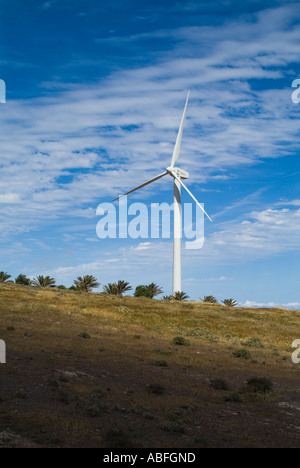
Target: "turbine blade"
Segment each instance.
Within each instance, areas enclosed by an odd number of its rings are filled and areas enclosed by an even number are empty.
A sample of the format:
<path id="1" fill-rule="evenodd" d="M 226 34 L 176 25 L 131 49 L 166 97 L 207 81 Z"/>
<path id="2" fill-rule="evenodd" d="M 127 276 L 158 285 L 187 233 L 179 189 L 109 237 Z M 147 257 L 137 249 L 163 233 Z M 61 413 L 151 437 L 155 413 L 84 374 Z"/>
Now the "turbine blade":
<path id="1" fill-rule="evenodd" d="M 181 144 L 182 136 L 183 132 L 183 128 L 185 119 L 187 107 L 189 98 L 190 91 L 189 89 L 188 93 L 185 106 L 182 117 L 178 133 L 175 145 L 173 152 L 171 163 L 171 167 L 174 167 L 179 157 Z"/>
<path id="2" fill-rule="evenodd" d="M 166 170 L 165 172 L 153 178 L 146 182 L 131 190 L 127 192 L 122 195 L 119 196 L 113 200 L 113 202 L 135 191 L 149 184 L 158 180 L 168 174 L 168 173 Z"/>
<path id="3" fill-rule="evenodd" d="M 190 191 L 182 181 L 176 174 L 175 172 L 172 172 L 173 177 L 177 180 L 179 181 L 179 182 L 189 194 L 196 203 L 201 209 L 211 222 L 213 221 L 207 213 L 202 206 Z"/>

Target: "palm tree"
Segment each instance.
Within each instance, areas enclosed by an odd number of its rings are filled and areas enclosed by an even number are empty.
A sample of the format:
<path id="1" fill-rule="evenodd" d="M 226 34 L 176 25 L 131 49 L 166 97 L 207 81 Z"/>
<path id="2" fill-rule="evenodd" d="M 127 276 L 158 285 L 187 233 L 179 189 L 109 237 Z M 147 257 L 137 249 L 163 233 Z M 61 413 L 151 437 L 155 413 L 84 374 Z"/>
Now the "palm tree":
<path id="1" fill-rule="evenodd" d="M 183 301 L 189 298 L 189 296 L 185 293 L 181 291 L 177 291 L 172 295 L 174 296 L 172 296 L 174 300 Z"/>
<path id="2" fill-rule="evenodd" d="M 118 293 L 118 291 L 116 283 L 108 283 L 108 284 L 103 286 L 103 290 L 106 294 L 113 295 L 117 295 Z"/>
<path id="3" fill-rule="evenodd" d="M 116 283 L 117 291 L 117 295 L 119 296 L 123 296 L 123 292 L 124 293 L 128 291 L 133 289 L 132 288 L 129 283 L 122 280 L 119 280 L 117 284 Z"/>
<path id="4" fill-rule="evenodd" d="M 8 274 L 8 273 L 1 271 L 0 274 L 0 283 L 6 282 L 10 277 L 11 279 L 11 275 Z"/>
<path id="5" fill-rule="evenodd" d="M 202 302 L 210 303 L 214 303 L 214 304 L 218 303 L 217 299 L 213 296 L 211 295 L 207 295 L 209 296 L 204 296 L 204 299 L 203 297 Z"/>
<path id="6" fill-rule="evenodd" d="M 238 302 L 230 298 L 231 299 L 225 299 L 221 302 L 225 305 L 229 307 L 233 307 L 239 304 L 238 303 Z"/>
<path id="7" fill-rule="evenodd" d="M 74 284 L 78 289 L 79 290 L 87 292 L 90 292 L 92 289 L 97 288 L 101 285 L 100 284 L 94 276 L 90 275 L 87 275 L 83 277 L 77 277 L 77 280 L 74 280 Z"/>
<path id="8" fill-rule="evenodd" d="M 26 286 L 30 286 L 31 282 L 32 281 L 23 274 L 19 274 L 19 276 L 15 279 L 15 283 L 19 285 Z"/>
<path id="9" fill-rule="evenodd" d="M 42 288 L 51 287 L 55 287 L 55 279 L 50 277 L 51 276 L 44 276 L 40 275 L 38 276 L 32 280 L 32 285 L 36 287 L 44 287 Z"/>
<path id="10" fill-rule="evenodd" d="M 162 300 L 168 302 L 174 299 L 175 298 L 171 295 L 168 296 L 166 295 L 162 297 Z"/>
<path id="11" fill-rule="evenodd" d="M 152 299 L 156 296 L 163 293 L 163 291 L 159 286 L 154 283 L 150 283 L 152 284 L 148 285 L 149 295 L 150 298 Z"/>

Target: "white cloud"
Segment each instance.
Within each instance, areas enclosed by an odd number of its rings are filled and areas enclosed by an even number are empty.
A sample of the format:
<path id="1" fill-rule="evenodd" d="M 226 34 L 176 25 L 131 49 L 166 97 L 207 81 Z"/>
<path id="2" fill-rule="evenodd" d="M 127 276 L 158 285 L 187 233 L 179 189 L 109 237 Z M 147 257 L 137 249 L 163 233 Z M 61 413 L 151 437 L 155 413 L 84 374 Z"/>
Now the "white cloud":
<path id="1" fill-rule="evenodd" d="M 299 206 L 300 208 L 300 200 L 298 199 L 294 200 L 288 201 L 281 201 L 276 203 L 275 205 L 278 206 Z"/>
<path id="2" fill-rule="evenodd" d="M 250 87 L 249 80 L 257 80 L 284 78 L 284 67 L 299 60 L 300 39 L 297 25 L 298 13 L 293 6 L 282 6 L 249 17 L 249 21 L 230 22 L 214 27 L 202 26 L 152 32 L 151 36 L 172 38 L 175 45 L 171 52 L 160 56 L 156 63 L 136 69 L 116 72 L 98 84 L 78 87 L 71 86 L 65 92 L 28 101 L 9 101 L 0 116 L 0 125 L 2 130 L 0 156 L 2 165 L 0 187 L 1 218 L 0 223 L 2 234 L 29 230 L 42 220 L 61 217 L 91 215 L 91 208 L 85 208 L 124 191 L 143 175 L 147 179 L 169 164 L 187 88 L 192 90 L 182 150 L 182 163 L 193 175 L 191 182 L 203 183 L 212 179 L 226 179 L 232 175 L 227 170 L 250 165 L 265 158 L 289 155 L 299 149 L 297 109 L 290 100 L 290 77 L 286 78 L 287 89 L 275 88 L 258 91 Z M 18 204 L 12 214 L 7 202 L 12 187 Z M 128 41 L 136 45 L 143 37 L 135 36 Z M 256 240 L 248 238 L 245 231 L 245 243 Z M 44 2 L 46 9 L 55 2 Z M 166 187 L 162 181 L 160 188 Z"/>
<path id="3" fill-rule="evenodd" d="M 131 249 L 135 251 L 138 251 L 147 250 L 151 247 L 152 243 L 148 242 L 142 242 L 144 243 L 140 243 L 137 247 L 132 247 Z"/>
<path id="4" fill-rule="evenodd" d="M 223 224 L 224 228 L 220 225 L 220 230 L 206 236 L 203 249 L 194 252 L 192 255 L 199 258 L 204 257 L 213 262 L 234 262 L 246 260 L 252 260 L 278 254 L 284 252 L 300 250 L 300 209 L 286 209 L 278 210 L 270 208 L 260 212 L 252 212 L 241 222 Z"/>
<path id="5" fill-rule="evenodd" d="M 243 307 L 252 308 L 281 308 L 293 310 L 300 310 L 300 303 L 296 302 L 294 302 L 283 304 L 272 302 L 265 303 L 261 302 L 257 302 L 248 300 L 244 303 L 239 304 L 239 306 Z"/>
<path id="6" fill-rule="evenodd" d="M 14 193 L 7 193 L 3 194 L 0 194 L 0 204 L 14 204 L 18 202 L 19 202 L 19 195 Z"/>
<path id="7" fill-rule="evenodd" d="M 205 281 L 209 281 L 213 282 L 218 281 L 227 281 L 231 280 L 231 278 L 224 276 L 219 276 L 221 277 L 214 278 L 210 278 L 203 280 Z"/>

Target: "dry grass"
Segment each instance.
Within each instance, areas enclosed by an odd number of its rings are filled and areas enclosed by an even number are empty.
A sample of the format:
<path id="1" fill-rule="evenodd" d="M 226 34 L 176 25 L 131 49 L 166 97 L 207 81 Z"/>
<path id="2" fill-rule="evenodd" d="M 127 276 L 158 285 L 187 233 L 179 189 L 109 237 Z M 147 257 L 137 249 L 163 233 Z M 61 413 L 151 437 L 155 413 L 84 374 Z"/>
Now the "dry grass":
<path id="1" fill-rule="evenodd" d="M 0 287 L 0 338 L 5 340 L 7 345 L 7 365 L 1 365 L 0 412 L 0 447 L 1 443 L 1 431 L 10 431 L 16 435 L 11 444 L 20 445 L 20 440 L 44 446 L 91 447 L 107 447 L 111 442 L 111 434 L 122 434 L 112 443 L 136 447 L 183 447 L 212 446 L 217 447 L 276 446 L 293 447 L 299 443 L 299 430 L 296 416 L 286 410 L 286 404 L 300 409 L 299 369 L 290 359 L 292 341 L 299 337 L 300 313 L 276 309 L 242 309 L 195 302 L 177 303 L 130 297 L 120 297 L 55 290 L 45 290 L 2 283 Z M 233 392 L 239 392 L 249 377 L 269 377 L 275 385 L 275 391 L 263 399 L 244 399 L 242 403 L 225 402 L 223 393 L 210 386 L 211 379 L 226 379 Z M 103 389 L 103 397 L 94 417 L 89 416 L 90 398 L 96 388 Z M 233 359 L 232 352 L 242 348 L 251 350 L 252 360 Z M 175 336 L 182 336 L 190 342 L 190 346 L 176 346 L 171 342 Z M 149 385 L 160 385 L 165 389 L 162 394 L 148 393 Z M 18 399 L 14 396 L 21 389 L 27 394 L 26 398 Z M 168 431 L 169 427 L 182 427 L 182 432 Z M 261 347 L 247 347 L 246 342 L 254 344 L 261 342 Z M 167 362 L 167 366 L 152 365 L 163 360 Z M 273 425 L 279 428 L 274 436 Z M 248 414 L 246 419 L 237 415 Z M 90 339 L 82 338 L 86 332 Z"/>

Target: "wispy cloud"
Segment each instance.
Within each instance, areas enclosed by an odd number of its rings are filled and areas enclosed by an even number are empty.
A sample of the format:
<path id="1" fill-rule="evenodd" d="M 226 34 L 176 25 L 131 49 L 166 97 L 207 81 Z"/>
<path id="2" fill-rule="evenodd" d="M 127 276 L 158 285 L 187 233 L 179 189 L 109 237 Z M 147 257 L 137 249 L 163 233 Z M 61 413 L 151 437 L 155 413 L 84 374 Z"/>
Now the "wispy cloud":
<path id="1" fill-rule="evenodd" d="M 300 250 L 300 209 L 284 209 L 278 210 L 270 208 L 260 212 L 253 212 L 245 216 L 245 220 L 240 222 L 233 223 L 227 223 L 225 229 L 221 229 L 207 236 L 205 241 L 204 248 L 193 254 L 205 257 L 212 262 L 230 262 L 230 258 L 234 262 L 245 260 L 253 260 L 266 257 L 284 252 Z"/>
<path id="2" fill-rule="evenodd" d="M 193 174 L 191 182 L 203 183 L 214 179 L 231 177 L 230 170 L 254 164 L 266 158 L 282 157 L 299 149 L 297 110 L 290 100 L 290 82 L 288 66 L 298 60 L 300 41 L 297 24 L 299 16 L 292 6 L 283 6 L 255 14 L 249 21 L 230 22 L 218 27 L 194 27 L 150 33 L 154 35 L 173 37 L 173 51 L 160 57 L 156 64 L 132 70 L 118 71 L 97 85 L 76 87 L 51 97 L 35 99 L 31 101 L 10 101 L 0 114 L 2 175 L 0 184 L 1 226 L 3 233 L 25 230 L 44 219 L 72 215 L 72 208 L 89 204 L 87 215 L 97 201 L 125 190 L 143 173 L 146 179 L 168 165 L 179 122 L 186 89 L 191 88 L 192 92 L 182 151 L 182 161 Z M 274 80 L 273 90 L 263 89 L 259 90 L 251 86 L 251 80 Z M 276 84 L 276 79 L 286 77 L 286 88 Z M 131 37 L 131 41 L 138 42 L 143 37 Z M 152 158 L 149 170 L 149 154 Z M 13 216 L 10 208 L 14 203 Z M 183 58 L 188 49 L 190 54 Z"/>
<path id="3" fill-rule="evenodd" d="M 148 242 L 144 242 L 137 245 L 139 246 L 136 247 L 132 247 L 132 250 L 136 251 L 147 250 L 151 247 L 152 243 Z"/>
<path id="4" fill-rule="evenodd" d="M 298 302 L 292 302 L 284 304 L 283 304 L 272 302 L 265 303 L 261 302 L 257 302 L 248 300 L 244 303 L 238 304 L 243 307 L 254 308 L 283 308 L 293 310 L 300 310 L 300 303 Z"/>
<path id="5" fill-rule="evenodd" d="M 281 201 L 276 203 L 275 205 L 278 206 L 294 206 L 298 207 L 299 206 L 300 208 L 300 200 L 298 199 L 294 200 L 288 201 Z"/>

